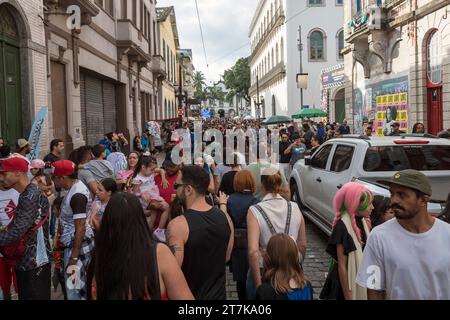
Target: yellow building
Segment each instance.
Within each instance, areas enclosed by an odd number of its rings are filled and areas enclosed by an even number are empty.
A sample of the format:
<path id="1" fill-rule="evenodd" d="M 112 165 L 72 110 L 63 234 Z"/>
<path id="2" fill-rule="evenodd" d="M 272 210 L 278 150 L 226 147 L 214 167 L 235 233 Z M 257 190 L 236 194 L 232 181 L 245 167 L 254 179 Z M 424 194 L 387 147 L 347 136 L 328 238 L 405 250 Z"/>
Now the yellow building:
<path id="1" fill-rule="evenodd" d="M 159 95 L 159 104 L 162 110 L 157 114 L 161 115 L 158 119 L 169 119 L 178 117 L 178 100 L 176 94 L 178 88 L 179 64 L 177 53 L 180 48 L 174 6 L 166 7 L 157 8 L 157 17 L 160 40 L 160 53 L 164 59 L 166 64 L 167 77 L 162 82 L 159 90 L 162 94 Z"/>

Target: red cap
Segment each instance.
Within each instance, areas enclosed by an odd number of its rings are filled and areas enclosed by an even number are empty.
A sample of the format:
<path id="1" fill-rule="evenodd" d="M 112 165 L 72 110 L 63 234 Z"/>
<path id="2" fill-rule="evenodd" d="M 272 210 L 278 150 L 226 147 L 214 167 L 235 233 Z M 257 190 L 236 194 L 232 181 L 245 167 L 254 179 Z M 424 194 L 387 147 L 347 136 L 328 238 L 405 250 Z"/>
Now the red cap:
<path id="1" fill-rule="evenodd" d="M 18 157 L 12 157 L 10 158 L 4 159 L 0 159 L 0 172 L 28 172 L 28 168 L 29 164 L 25 159 Z"/>
<path id="2" fill-rule="evenodd" d="M 75 164 L 71 161 L 67 160 L 61 160 L 54 162 L 52 165 L 52 173 L 55 175 L 64 177 L 65 176 L 70 176 L 74 174 L 76 168 Z"/>

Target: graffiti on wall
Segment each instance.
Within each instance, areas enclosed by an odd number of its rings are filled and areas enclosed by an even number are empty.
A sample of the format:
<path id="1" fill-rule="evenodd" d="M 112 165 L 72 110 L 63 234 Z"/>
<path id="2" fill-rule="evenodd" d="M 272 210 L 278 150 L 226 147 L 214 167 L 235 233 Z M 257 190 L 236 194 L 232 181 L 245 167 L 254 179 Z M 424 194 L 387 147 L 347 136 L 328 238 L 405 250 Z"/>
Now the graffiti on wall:
<path id="1" fill-rule="evenodd" d="M 391 125 L 397 121 L 400 125 L 400 130 L 406 133 L 408 132 L 408 91 L 409 87 L 408 82 L 408 76 L 385 81 L 369 85 L 364 89 L 356 89 L 354 92 L 354 102 L 355 128 L 357 132 L 362 133 L 363 127 L 365 121 L 373 121 L 374 133 L 380 136 L 389 135 L 392 129 Z"/>

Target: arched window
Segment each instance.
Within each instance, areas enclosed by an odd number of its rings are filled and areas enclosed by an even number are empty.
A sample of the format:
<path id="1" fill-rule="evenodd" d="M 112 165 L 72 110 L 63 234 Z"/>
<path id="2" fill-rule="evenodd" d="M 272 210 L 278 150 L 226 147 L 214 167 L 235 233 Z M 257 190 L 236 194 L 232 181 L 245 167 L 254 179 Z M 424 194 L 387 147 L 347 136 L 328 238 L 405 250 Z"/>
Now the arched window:
<path id="1" fill-rule="evenodd" d="M 163 118 L 167 118 L 168 109 L 167 105 L 167 101 L 165 98 L 164 103 L 164 113 Z"/>
<path id="2" fill-rule="evenodd" d="M 436 84 L 440 84 L 442 81 L 442 56 L 441 52 L 442 48 L 441 41 L 441 37 L 440 33 L 436 30 L 430 36 L 428 41 L 427 56 L 427 73 L 428 79 L 431 83 Z"/>
<path id="3" fill-rule="evenodd" d="M 268 62 L 269 72 L 273 66 L 271 62 L 271 56 L 269 51 L 268 56 Z"/>
<path id="4" fill-rule="evenodd" d="M 275 67 L 274 58 L 274 50 L 272 47 L 272 67 Z"/>
<path id="5" fill-rule="evenodd" d="M 281 58 L 280 56 L 281 63 L 282 62 L 284 62 L 284 40 L 285 39 L 281 38 L 280 51 Z"/>
<path id="6" fill-rule="evenodd" d="M 313 30 L 310 34 L 308 38 L 309 44 L 309 59 L 314 61 L 315 60 L 324 60 L 325 58 L 325 48 L 324 33 L 320 30 Z"/>
<path id="7" fill-rule="evenodd" d="M 274 11 L 273 2 L 271 5 L 271 19 L 275 18 L 274 17 Z"/>
<path id="8" fill-rule="evenodd" d="M 338 30 L 337 39 L 337 46 L 338 50 L 337 55 L 339 60 L 343 60 L 344 58 L 343 54 L 341 52 L 344 48 L 344 32 L 342 28 L 339 32 Z"/>
<path id="9" fill-rule="evenodd" d="M 279 47 L 277 42 L 276 44 L 276 64 L 280 63 L 279 62 Z"/>
<path id="10" fill-rule="evenodd" d="M 276 100 L 275 95 L 272 95 L 272 115 L 276 115 Z"/>

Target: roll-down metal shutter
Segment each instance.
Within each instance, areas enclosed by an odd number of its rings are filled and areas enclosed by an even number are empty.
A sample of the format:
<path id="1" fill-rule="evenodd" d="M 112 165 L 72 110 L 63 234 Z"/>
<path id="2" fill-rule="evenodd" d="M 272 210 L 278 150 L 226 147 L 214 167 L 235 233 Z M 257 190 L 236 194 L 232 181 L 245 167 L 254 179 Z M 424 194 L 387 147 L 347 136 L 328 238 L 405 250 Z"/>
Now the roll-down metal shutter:
<path id="1" fill-rule="evenodd" d="M 98 143 L 102 139 L 105 132 L 104 129 L 104 124 L 103 117 L 104 119 L 103 108 L 103 102 L 102 81 L 98 79 L 86 75 L 86 114 L 87 144 L 92 146 Z"/>

